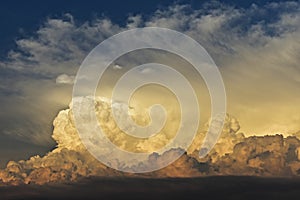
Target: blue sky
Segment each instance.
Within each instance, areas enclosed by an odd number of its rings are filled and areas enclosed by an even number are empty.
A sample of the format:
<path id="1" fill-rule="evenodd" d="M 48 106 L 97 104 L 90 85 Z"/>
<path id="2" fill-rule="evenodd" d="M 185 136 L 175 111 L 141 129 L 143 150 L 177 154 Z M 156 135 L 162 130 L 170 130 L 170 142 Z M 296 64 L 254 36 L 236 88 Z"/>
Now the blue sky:
<path id="1" fill-rule="evenodd" d="M 300 78 L 299 56 L 300 52 L 300 8 L 299 1 L 226 1 L 221 2 L 201 1 L 160 1 L 156 0 L 148 1 L 131 0 L 127 1 L 82 1 L 63 2 L 59 1 L 13 1 L 1 2 L 0 11 L 0 81 L 0 103 L 2 107 L 0 111 L 0 148 L 2 160 L 45 151 L 53 147 L 54 143 L 51 138 L 52 128 L 52 122 L 58 111 L 68 107 L 72 90 L 72 79 L 84 58 L 93 47 L 106 38 L 121 31 L 136 27 L 151 26 L 165 27 L 180 31 L 192 37 L 203 45 L 213 58 L 222 71 L 227 89 L 229 112 L 237 117 L 247 134 L 256 133 L 265 134 L 267 130 L 271 133 L 292 132 L 300 129 L 300 108 L 299 104 L 300 96 L 299 86 Z M 15 143 L 17 148 L 11 148 Z M 265 117 L 267 112 L 269 117 Z"/>
<path id="2" fill-rule="evenodd" d="M 175 3 L 178 4 L 190 4 L 194 9 L 198 9 L 208 1 L 198 0 L 192 0 L 188 1 L 180 0 L 163 0 L 165 1 L 157 0 L 146 1 L 134 0 L 125 0 L 120 6 L 120 1 L 116 0 L 102 1 L 96 1 L 92 0 L 85 3 L 79 0 L 69 1 L 60 1 L 58 0 L 48 1 L 30 0 L 28 1 L 13 0 L 9 1 L 5 1 L 1 2 L 0 11 L 0 23 L 3 27 L 0 33 L 0 57 L 4 58 L 9 50 L 15 47 L 15 39 L 31 35 L 34 30 L 38 29 L 41 24 L 49 17 L 60 17 L 65 13 L 70 13 L 78 20 L 84 21 L 93 19 L 96 16 L 100 17 L 105 16 L 109 18 L 114 22 L 120 24 L 124 24 L 129 15 L 142 14 L 146 17 L 150 15 L 159 8 L 166 7 Z M 268 2 L 276 2 L 278 1 L 260 0 L 249 1 L 230 0 L 226 1 L 222 1 L 229 5 L 232 5 L 236 7 L 246 8 L 253 4 L 260 6 L 265 4 Z"/>
<path id="3" fill-rule="evenodd" d="M 144 1 L 132 0 L 124 1 L 121 6 L 115 6 L 120 4 L 120 1 L 115 0 L 105 1 L 90 1 L 83 3 L 77 0 L 73 1 L 60 1 L 56 0 L 52 1 L 41 1 L 31 0 L 26 2 L 13 0 L 13 1 L 2 2 L 0 8 L 0 24 L 5 27 L 0 31 L 0 46 L 2 47 L 0 50 L 1 57 L 5 56 L 5 52 L 14 47 L 14 40 L 23 36 L 30 35 L 35 30 L 49 17 L 60 17 L 65 13 L 71 13 L 78 20 L 86 21 L 94 18 L 97 16 L 104 16 L 108 17 L 113 21 L 120 24 L 124 23 L 129 15 L 132 14 L 142 13 L 147 15 L 156 10 L 157 8 L 166 6 L 172 3 L 172 0 L 160 1 L 156 0 L 150 1 Z"/>

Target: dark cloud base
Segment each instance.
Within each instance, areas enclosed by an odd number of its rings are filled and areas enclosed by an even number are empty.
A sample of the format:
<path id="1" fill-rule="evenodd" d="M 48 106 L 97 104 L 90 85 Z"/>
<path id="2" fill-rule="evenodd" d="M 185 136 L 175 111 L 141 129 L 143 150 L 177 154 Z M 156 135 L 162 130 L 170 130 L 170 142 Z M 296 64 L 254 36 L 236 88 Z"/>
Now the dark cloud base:
<path id="1" fill-rule="evenodd" d="M 1 199 L 293 199 L 297 199 L 300 194 L 300 178 L 269 178 L 230 176 L 216 176 L 215 177 L 189 178 L 146 179 L 140 178 L 94 178 L 84 179 L 75 184 L 53 184 L 41 186 L 33 185 L 26 185 L 11 187 L 0 187 L 0 191 Z"/>

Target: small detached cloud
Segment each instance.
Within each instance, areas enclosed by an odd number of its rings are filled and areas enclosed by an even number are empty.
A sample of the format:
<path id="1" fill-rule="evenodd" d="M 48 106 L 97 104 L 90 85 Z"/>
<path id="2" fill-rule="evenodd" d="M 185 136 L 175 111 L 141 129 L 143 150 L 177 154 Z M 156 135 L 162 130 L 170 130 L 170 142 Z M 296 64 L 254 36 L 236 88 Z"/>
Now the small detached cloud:
<path id="1" fill-rule="evenodd" d="M 114 71 L 115 70 L 119 70 L 123 69 L 123 67 L 117 64 L 113 66 Z"/>
<path id="2" fill-rule="evenodd" d="M 73 84 L 75 79 L 75 76 L 64 74 L 59 75 L 56 79 L 56 84 Z"/>

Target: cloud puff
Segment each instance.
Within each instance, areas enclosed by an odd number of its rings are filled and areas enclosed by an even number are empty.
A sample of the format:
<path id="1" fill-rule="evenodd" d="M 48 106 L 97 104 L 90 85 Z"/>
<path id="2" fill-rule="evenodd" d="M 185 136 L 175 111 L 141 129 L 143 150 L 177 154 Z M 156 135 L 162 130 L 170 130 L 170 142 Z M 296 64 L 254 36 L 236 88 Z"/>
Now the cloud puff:
<path id="1" fill-rule="evenodd" d="M 73 84 L 75 79 L 75 76 L 71 76 L 66 74 L 63 74 L 59 75 L 56 79 L 56 83 L 59 84 Z"/>
<path id="2" fill-rule="evenodd" d="M 113 69 L 118 70 L 123 69 L 123 67 L 117 64 L 113 66 Z"/>

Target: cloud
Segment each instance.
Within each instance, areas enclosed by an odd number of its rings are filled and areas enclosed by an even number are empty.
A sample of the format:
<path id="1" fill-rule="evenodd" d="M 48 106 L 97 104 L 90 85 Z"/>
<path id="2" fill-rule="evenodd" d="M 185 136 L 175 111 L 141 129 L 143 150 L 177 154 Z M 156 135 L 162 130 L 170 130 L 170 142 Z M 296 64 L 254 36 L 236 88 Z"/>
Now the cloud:
<path id="1" fill-rule="evenodd" d="M 66 74 L 63 74 L 59 75 L 56 79 L 56 83 L 59 84 L 73 84 L 74 82 L 75 76 L 71 76 Z"/>
<path id="2" fill-rule="evenodd" d="M 160 154 L 156 153 L 155 150 L 149 156 L 147 160 L 142 163 L 135 162 L 130 165 L 124 166 L 121 160 L 115 159 L 111 164 L 120 168 L 147 169 L 148 164 L 160 166 L 171 157 L 176 157 L 182 154 L 180 158 L 166 167 L 156 171 L 143 174 L 136 174 L 120 172 L 107 167 L 95 159 L 86 149 L 81 142 L 76 130 L 72 113 L 72 108 L 60 111 L 53 123 L 54 125 L 53 137 L 57 143 L 57 147 L 44 156 L 34 156 L 27 160 L 13 161 L 9 161 L 5 169 L 0 170 L 0 184 L 10 185 L 31 184 L 41 184 L 64 182 L 74 182 L 79 180 L 83 177 L 99 176 L 144 177 L 152 178 L 173 177 L 195 177 L 211 175 L 237 175 L 274 176 L 299 176 L 300 162 L 300 140 L 295 137 L 289 137 L 285 138 L 281 135 L 257 137 L 258 136 L 245 137 L 242 133 L 238 132 L 240 127 L 237 119 L 232 116 L 227 115 L 224 128 L 220 139 L 213 150 L 204 158 L 199 159 L 199 149 L 205 133 L 200 132 L 195 139 L 196 148 L 191 149 L 187 152 L 180 148 L 171 148 Z M 139 146 L 128 137 L 122 137 L 115 125 L 112 117 L 108 99 L 102 98 L 95 101 L 99 123 L 103 122 L 103 128 L 111 139 L 111 141 L 121 148 L 131 146 L 134 148 Z M 166 138 L 157 138 L 151 141 L 155 144 L 160 144 L 162 139 L 169 140 Z M 152 152 L 153 145 L 141 145 Z M 111 151 L 108 151 L 108 155 L 111 155 Z"/>
<path id="3" fill-rule="evenodd" d="M 113 66 L 113 69 L 118 70 L 123 69 L 123 67 L 117 64 Z"/>

